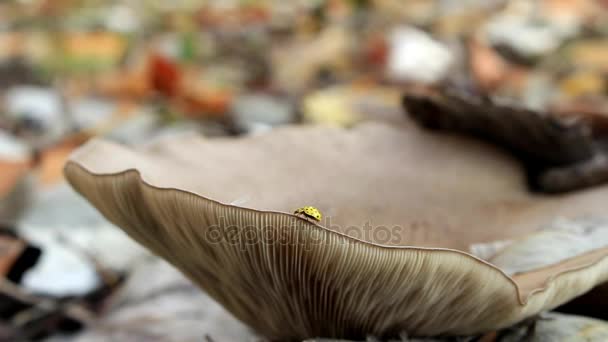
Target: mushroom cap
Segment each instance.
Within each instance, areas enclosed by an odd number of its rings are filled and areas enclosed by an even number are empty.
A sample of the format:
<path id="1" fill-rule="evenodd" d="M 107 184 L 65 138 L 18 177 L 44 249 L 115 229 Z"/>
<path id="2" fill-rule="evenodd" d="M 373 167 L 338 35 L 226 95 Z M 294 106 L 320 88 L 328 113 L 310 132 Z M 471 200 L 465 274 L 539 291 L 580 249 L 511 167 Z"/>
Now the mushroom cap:
<path id="1" fill-rule="evenodd" d="M 64 169 L 69 182 L 105 216 L 141 244 L 173 264 L 235 316 L 269 339 L 290 340 L 318 337 L 363 338 L 368 335 L 387 336 L 405 332 L 411 335 L 455 335 L 474 334 L 502 328 L 577 297 L 608 279 L 608 248 L 598 248 L 556 263 L 509 277 L 497 267 L 466 252 L 471 244 L 513 239 L 532 233 L 557 217 L 608 216 L 605 208 L 608 198 L 608 186 L 571 194 L 551 197 L 529 194 L 520 165 L 497 148 L 462 137 L 429 133 L 409 124 L 391 126 L 381 123 L 364 123 L 349 129 L 329 127 L 285 127 L 260 136 L 208 139 L 190 136 L 168 139 L 156 144 L 134 149 L 101 140 L 92 140 L 74 153 Z M 318 224 L 290 213 L 306 203 L 322 210 L 324 219 Z"/>

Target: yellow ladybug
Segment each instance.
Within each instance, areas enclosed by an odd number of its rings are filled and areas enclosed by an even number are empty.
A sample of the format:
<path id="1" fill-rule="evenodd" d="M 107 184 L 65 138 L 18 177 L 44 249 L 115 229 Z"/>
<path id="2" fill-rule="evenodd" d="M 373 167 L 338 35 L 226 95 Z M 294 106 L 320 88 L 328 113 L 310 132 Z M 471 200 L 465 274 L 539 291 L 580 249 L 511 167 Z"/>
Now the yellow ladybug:
<path id="1" fill-rule="evenodd" d="M 294 211 L 295 216 L 296 215 L 300 215 L 313 220 L 317 221 L 321 221 L 322 217 L 322 215 L 320 211 L 316 208 L 311 206 L 304 206 L 306 207 L 299 208 Z"/>

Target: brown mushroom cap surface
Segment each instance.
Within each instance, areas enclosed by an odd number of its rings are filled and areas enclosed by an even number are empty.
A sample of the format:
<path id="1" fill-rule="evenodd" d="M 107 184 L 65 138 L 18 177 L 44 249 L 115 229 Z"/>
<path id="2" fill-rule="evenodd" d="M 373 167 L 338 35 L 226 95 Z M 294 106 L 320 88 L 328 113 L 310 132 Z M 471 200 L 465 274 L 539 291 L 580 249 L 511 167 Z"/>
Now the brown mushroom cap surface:
<path id="1" fill-rule="evenodd" d="M 71 184 L 115 224 L 152 251 L 171 262 L 241 320 L 271 339 L 300 339 L 319 336 L 350 338 L 391 335 L 404 331 L 412 335 L 474 334 L 501 328 L 567 301 L 608 280 L 608 248 L 597 249 L 554 265 L 509 277 L 492 265 L 466 253 L 470 244 L 517 238 L 532 232 L 557 217 L 607 216 L 608 186 L 561 196 L 546 197 L 528 193 L 520 165 L 497 148 L 466 138 L 425 132 L 412 125 L 390 126 L 380 123 L 363 123 L 349 130 L 329 127 L 286 127 L 264 135 L 232 139 L 175 138 L 136 150 L 99 140 L 91 141 L 72 155 L 65 172 Z M 319 208 L 325 219 L 317 225 L 289 213 L 307 204 Z"/>

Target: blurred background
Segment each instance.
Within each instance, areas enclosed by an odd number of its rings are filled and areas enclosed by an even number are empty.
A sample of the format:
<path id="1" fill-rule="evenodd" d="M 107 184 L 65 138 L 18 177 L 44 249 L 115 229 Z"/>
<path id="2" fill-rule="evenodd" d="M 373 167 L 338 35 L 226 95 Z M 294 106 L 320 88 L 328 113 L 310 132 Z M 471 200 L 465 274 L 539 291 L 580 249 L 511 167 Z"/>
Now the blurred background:
<path id="1" fill-rule="evenodd" d="M 246 329 L 237 323 L 226 323 L 220 306 L 208 304 L 214 314 L 195 312 L 185 318 L 173 312 L 193 299 L 182 297 L 160 303 L 149 277 L 168 284 L 187 287 L 179 274 L 154 259 L 105 220 L 67 185 L 61 173 L 68 154 L 90 138 L 101 137 L 127 144 L 146 144 L 175 134 L 196 133 L 211 137 L 259 134 L 287 124 L 351 126 L 365 120 L 399 121 L 404 114 L 400 104 L 402 91 L 448 84 L 540 111 L 608 113 L 608 2 L 603 0 L 408 0 L 259 0 L 121 0 L 5 0 L 0 2 L 0 273 L 4 280 L 0 289 L 0 340 L 56 339 L 103 340 L 109 330 L 150 337 L 140 340 L 163 340 L 164 334 L 188 331 L 188 321 L 200 331 L 200 314 L 207 317 L 209 334 L 238 341 Z M 83 333 L 81 326 L 100 317 L 108 324 L 104 330 Z M 159 324 L 157 332 L 132 322 L 143 316 Z M 106 305 L 121 287 L 123 309 Z"/>

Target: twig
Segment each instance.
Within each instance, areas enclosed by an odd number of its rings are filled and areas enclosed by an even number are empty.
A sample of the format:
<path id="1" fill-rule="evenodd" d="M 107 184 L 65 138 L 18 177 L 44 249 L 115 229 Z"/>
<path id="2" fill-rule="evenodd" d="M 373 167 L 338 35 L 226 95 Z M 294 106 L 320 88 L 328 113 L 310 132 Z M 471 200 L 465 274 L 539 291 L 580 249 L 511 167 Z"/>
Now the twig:
<path id="1" fill-rule="evenodd" d="M 6 279 L 0 279 L 0 293 L 16 299 L 20 301 L 31 305 L 37 309 L 46 312 L 56 312 L 61 311 L 66 317 L 86 324 L 90 324 L 95 320 L 95 315 L 90 311 L 80 304 L 72 302 L 68 302 L 63 304 L 51 299 L 38 297 L 24 291 L 16 285 Z M 13 319 L 13 323 L 21 327 L 26 322 L 31 320 L 31 315 L 23 315 L 25 316 L 18 315 Z"/>

